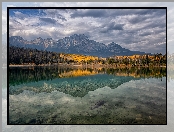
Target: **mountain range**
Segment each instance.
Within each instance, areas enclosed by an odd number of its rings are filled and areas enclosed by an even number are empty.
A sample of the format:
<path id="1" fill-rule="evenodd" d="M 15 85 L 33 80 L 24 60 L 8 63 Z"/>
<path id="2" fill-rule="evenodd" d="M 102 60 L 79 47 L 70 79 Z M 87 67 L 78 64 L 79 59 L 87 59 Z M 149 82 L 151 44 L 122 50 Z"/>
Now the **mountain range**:
<path id="1" fill-rule="evenodd" d="M 65 53 L 78 54 L 88 55 L 101 57 L 120 56 L 139 54 L 142 55 L 142 54 L 146 54 L 148 53 L 137 51 L 132 51 L 128 49 L 123 48 L 119 45 L 113 42 L 112 42 L 109 44 L 108 45 L 91 40 L 86 36 L 83 34 L 74 34 L 74 35 L 57 40 L 54 40 L 51 38 L 44 39 L 40 37 L 30 41 L 26 40 L 19 36 L 13 36 L 9 37 L 9 46 L 14 46 L 28 48 L 32 48 L 40 50 L 45 50 L 49 51 Z"/>

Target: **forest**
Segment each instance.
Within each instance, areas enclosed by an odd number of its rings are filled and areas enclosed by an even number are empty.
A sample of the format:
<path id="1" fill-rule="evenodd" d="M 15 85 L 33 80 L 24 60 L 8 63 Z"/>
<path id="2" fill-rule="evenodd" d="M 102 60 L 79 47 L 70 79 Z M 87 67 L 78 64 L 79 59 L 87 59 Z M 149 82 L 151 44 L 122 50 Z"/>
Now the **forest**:
<path id="1" fill-rule="evenodd" d="M 10 46 L 9 49 L 9 65 L 48 65 L 46 64 L 52 65 L 63 64 L 75 64 L 73 65 L 80 64 L 97 64 L 106 65 L 125 66 L 166 66 L 167 60 L 166 55 L 167 54 L 163 55 L 160 53 L 159 53 L 152 55 L 143 55 L 123 56 L 114 56 L 105 58 L 93 56 L 84 55 L 76 54 L 57 53 L 55 52 L 45 51 L 34 49 L 27 48 L 23 48 L 12 46 Z"/>
<path id="2" fill-rule="evenodd" d="M 22 64 L 20 65 L 31 64 L 37 65 L 41 64 L 58 63 L 58 62 L 60 58 L 58 53 L 51 52 L 47 51 L 43 51 L 35 49 L 25 48 L 27 49 L 13 46 L 10 46 L 9 49 L 9 62 L 10 66 L 12 64 Z"/>

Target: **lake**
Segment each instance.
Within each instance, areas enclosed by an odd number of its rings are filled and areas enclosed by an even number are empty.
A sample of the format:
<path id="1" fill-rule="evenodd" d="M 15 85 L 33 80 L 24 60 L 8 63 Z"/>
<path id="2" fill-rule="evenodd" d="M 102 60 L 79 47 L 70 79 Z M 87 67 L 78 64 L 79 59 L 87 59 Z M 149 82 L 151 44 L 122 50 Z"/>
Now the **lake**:
<path id="1" fill-rule="evenodd" d="M 110 69 L 77 69 L 53 67 L 37 67 L 23 68 L 19 67 L 17 68 L 9 68 L 9 124 L 166 124 L 166 68 L 144 68 Z"/>

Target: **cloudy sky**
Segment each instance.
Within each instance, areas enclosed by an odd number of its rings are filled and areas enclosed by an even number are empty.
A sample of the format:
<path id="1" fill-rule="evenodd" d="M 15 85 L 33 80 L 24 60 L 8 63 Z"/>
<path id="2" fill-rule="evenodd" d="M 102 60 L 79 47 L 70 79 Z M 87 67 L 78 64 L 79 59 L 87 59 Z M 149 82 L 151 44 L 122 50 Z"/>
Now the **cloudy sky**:
<path id="1" fill-rule="evenodd" d="M 89 39 L 95 40 L 102 43 L 108 44 L 112 42 L 116 42 L 123 47 L 132 50 L 144 51 L 147 52 L 156 53 L 158 52 L 165 53 L 166 49 L 166 9 L 10 9 L 9 16 L 9 30 L 10 36 L 21 36 L 25 39 L 29 40 L 34 39 L 38 37 L 46 38 L 50 37 L 54 39 L 59 39 L 76 34 L 84 34 L 89 37 Z"/>
<path id="2" fill-rule="evenodd" d="M 80 34 L 82 33 L 86 35 L 91 39 L 108 44 L 111 42 L 119 43 L 122 47 L 132 50 L 136 50 L 155 53 L 158 52 L 164 53 L 166 50 L 166 21 L 165 10 L 137 10 L 133 10 L 63 10 L 28 10 L 30 11 L 22 10 L 10 10 L 10 35 L 19 35 L 28 40 L 37 38 L 38 37 L 42 37 L 44 38 L 51 37 L 54 39 L 59 39 L 64 37 L 69 36 L 75 33 Z M 105 3 L 99 2 L 93 2 L 95 3 L 87 2 L 83 3 L 79 2 L 18 2 L 14 3 L 10 2 L 3 2 L 2 5 L 2 42 L 6 44 L 6 23 L 6 7 L 9 6 L 13 7 L 17 6 L 18 7 L 22 6 L 39 7 L 43 6 L 60 7 L 72 6 L 73 7 L 77 6 L 80 7 L 92 7 L 90 6 L 99 7 L 114 7 L 127 7 L 134 7 L 136 4 L 132 2 L 109 2 Z M 167 14 L 171 17 L 168 17 L 168 35 L 169 35 L 167 39 L 168 43 L 168 51 L 173 52 L 174 47 L 173 42 L 174 33 L 173 26 L 174 28 L 173 15 L 173 8 L 172 3 L 141 2 L 136 6 L 143 7 L 167 7 Z"/>

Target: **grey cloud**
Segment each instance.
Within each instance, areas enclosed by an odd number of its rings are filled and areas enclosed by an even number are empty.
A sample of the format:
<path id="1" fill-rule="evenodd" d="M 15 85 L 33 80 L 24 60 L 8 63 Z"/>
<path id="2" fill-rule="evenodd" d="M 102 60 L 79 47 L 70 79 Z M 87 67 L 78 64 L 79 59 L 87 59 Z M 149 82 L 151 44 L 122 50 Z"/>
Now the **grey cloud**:
<path id="1" fill-rule="evenodd" d="M 94 10 L 85 10 L 81 11 L 83 10 L 78 11 L 78 10 L 74 12 L 73 13 L 72 15 L 71 13 L 71 18 L 80 17 L 92 17 L 97 18 L 106 16 L 106 14 L 107 14 L 105 10 L 98 10 L 92 9 Z"/>
<path id="2" fill-rule="evenodd" d="M 108 32 L 108 30 L 107 29 L 103 29 L 99 32 L 101 33 L 105 33 L 104 34 Z"/>
<path id="3" fill-rule="evenodd" d="M 14 19 L 14 21 L 17 25 L 18 24 L 22 25 L 20 22 Z"/>
<path id="4" fill-rule="evenodd" d="M 152 34 L 152 32 L 146 32 L 139 34 L 139 36 L 147 36 Z"/>
<path id="5" fill-rule="evenodd" d="M 92 9 L 88 10 L 84 9 L 85 10 L 78 10 L 72 13 L 71 16 L 72 18 L 79 17 L 92 17 L 96 18 L 105 17 L 111 17 L 122 16 L 135 14 L 138 13 L 136 14 L 141 14 L 142 11 L 137 12 L 137 10 L 127 9 L 102 9 L 98 10 L 100 9 L 95 10 L 97 9 Z"/>
<path id="6" fill-rule="evenodd" d="M 10 24 L 9 25 L 9 29 L 12 30 L 22 30 L 23 29 L 23 25 L 18 21 L 14 18 L 11 18 L 10 16 L 9 20 Z"/>
<path id="7" fill-rule="evenodd" d="M 151 15 L 156 16 L 161 16 L 165 15 L 166 11 L 165 9 L 138 9 L 140 10 L 135 10 L 135 12 L 133 11 L 134 14 L 143 15 L 149 15 L 147 14 Z"/>
<path id="8" fill-rule="evenodd" d="M 105 25 L 107 26 L 105 27 L 99 32 L 104 33 L 105 33 L 109 31 L 118 30 L 125 30 L 123 28 L 124 24 L 117 24 L 114 22 L 110 23 L 109 25 Z"/>
<path id="9" fill-rule="evenodd" d="M 50 18 L 39 18 L 39 20 L 41 20 L 43 22 L 52 24 L 60 26 L 62 26 L 64 25 L 58 22 L 54 19 Z M 42 25 L 41 22 L 40 25 Z"/>
<path id="10" fill-rule="evenodd" d="M 96 9 L 98 10 L 94 9 L 90 9 L 92 10 L 78 10 L 72 14 L 71 15 L 72 18 L 79 17 L 92 17 L 96 18 L 101 17 L 107 17 L 122 16 L 136 14 L 144 15 L 150 13 L 148 9 L 147 10 L 145 9 L 141 10 L 127 9 Z"/>
<path id="11" fill-rule="evenodd" d="M 130 34 L 131 35 L 137 33 L 138 30 L 136 29 L 133 30 L 134 29 L 129 30 L 124 30 L 124 32 L 119 32 L 123 34 L 119 34 L 122 35 L 124 34 L 122 33 L 126 34 Z"/>
<path id="12" fill-rule="evenodd" d="M 16 29 L 13 25 L 9 25 L 9 29 L 12 29 L 10 30 L 15 29 Z"/>
<path id="13" fill-rule="evenodd" d="M 53 18 L 61 19 L 63 21 L 67 21 L 64 16 L 59 13 L 63 13 L 62 12 L 68 13 L 68 10 L 64 9 L 47 9 L 43 11 L 47 14 L 47 15 L 52 17 Z"/>
<path id="14" fill-rule="evenodd" d="M 159 28 L 154 30 L 155 34 L 166 33 L 166 28 Z"/>
<path id="15" fill-rule="evenodd" d="M 135 15 L 137 16 L 131 16 L 133 17 L 127 20 L 132 24 L 135 24 L 143 22 L 147 22 L 158 21 L 158 19 L 163 17 L 164 21 L 165 20 L 164 16 L 165 18 L 165 10 L 161 10 L 163 9 L 159 10 L 153 10 L 147 11 L 149 10 L 145 11 L 141 11 L 136 14 L 135 12 Z"/>
<path id="16" fill-rule="evenodd" d="M 155 12 L 159 10 L 153 9 L 139 9 L 134 11 L 136 12 L 136 13 L 141 15 L 145 15 L 154 13 Z"/>
<path id="17" fill-rule="evenodd" d="M 29 16 L 18 11 L 15 11 L 17 12 L 13 12 L 15 13 L 15 17 L 19 18 L 20 19 L 24 19 Z"/>
<path id="18" fill-rule="evenodd" d="M 121 16 L 133 14 L 134 12 L 131 11 L 133 10 L 125 9 L 127 10 L 117 9 L 103 9 L 97 10 L 99 9 L 95 10 L 97 9 L 85 10 L 85 9 L 83 10 L 78 10 L 72 13 L 71 16 L 72 18 L 79 17 L 92 17 L 97 18 L 104 17 L 104 18 L 108 17 Z"/>
<path id="19" fill-rule="evenodd" d="M 47 23 L 56 24 L 57 21 L 55 19 L 49 18 L 39 18 L 40 20 L 46 22 Z"/>
<path id="20" fill-rule="evenodd" d="M 123 30 L 123 28 L 124 24 L 117 24 L 113 22 L 109 24 L 108 29 L 109 30 Z"/>
<path id="21" fill-rule="evenodd" d="M 147 19 L 149 19 L 149 17 L 145 16 L 144 16 L 139 15 L 135 16 L 129 19 L 128 21 L 132 24 L 136 24 L 142 22 L 143 22 Z"/>
<path id="22" fill-rule="evenodd" d="M 18 21 L 16 19 L 16 18 L 9 17 L 9 22 L 10 22 L 16 25 L 23 25 Z"/>
<path id="23" fill-rule="evenodd" d="M 129 16 L 134 15 L 146 17 L 147 15 L 151 15 L 148 17 L 153 16 L 161 16 L 165 15 L 166 11 L 165 13 L 165 9 L 112 9 L 114 10 L 110 10 L 108 13 L 109 15 L 114 16 Z"/>
<path id="24" fill-rule="evenodd" d="M 63 21 L 68 21 L 62 16 L 63 15 L 57 14 L 57 18 L 62 20 Z"/>
<path id="25" fill-rule="evenodd" d="M 137 42 L 140 40 L 138 38 L 134 39 L 134 34 L 136 37 L 137 32 L 136 34 L 137 31 L 129 30 L 123 30 L 114 35 L 118 37 L 116 38 L 120 40 L 118 41 L 128 44 Z"/>
<path id="26" fill-rule="evenodd" d="M 155 10 L 154 15 L 155 16 L 166 16 L 166 14 L 167 10 L 163 9 L 158 9 L 160 10 Z"/>
<path id="27" fill-rule="evenodd" d="M 146 24 L 143 28 L 145 29 L 158 28 L 162 28 L 166 27 L 166 23 L 162 21 L 161 21 L 156 20 L 152 21 Z"/>

